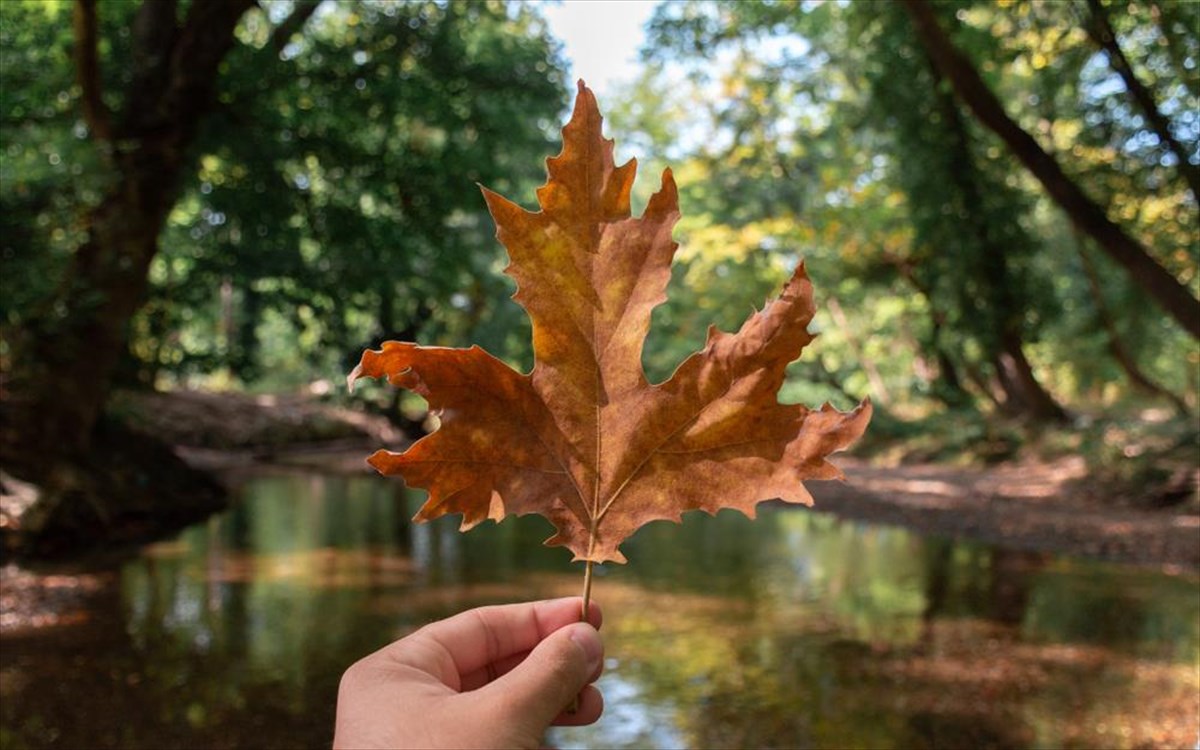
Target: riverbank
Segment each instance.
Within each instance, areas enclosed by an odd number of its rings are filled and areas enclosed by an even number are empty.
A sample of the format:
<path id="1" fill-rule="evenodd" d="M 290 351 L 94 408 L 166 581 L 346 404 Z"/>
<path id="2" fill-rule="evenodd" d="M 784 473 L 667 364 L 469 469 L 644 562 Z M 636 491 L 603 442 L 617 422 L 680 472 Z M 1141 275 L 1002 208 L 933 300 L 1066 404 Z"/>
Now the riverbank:
<path id="1" fill-rule="evenodd" d="M 1086 481 L 1086 466 L 1079 458 L 1062 458 L 1048 462 L 1022 461 L 980 469 L 922 464 L 891 467 L 874 466 L 859 459 L 845 458 L 838 462 L 847 475 L 847 481 L 814 483 L 810 487 L 818 510 L 847 518 L 902 526 L 924 534 L 972 539 L 1016 549 L 1067 554 L 1125 563 L 1184 570 L 1200 570 L 1200 514 L 1191 501 L 1169 508 L 1124 507 L 1119 498 L 1105 497 Z"/>
<path id="2" fill-rule="evenodd" d="M 955 464 L 898 458 L 895 450 L 882 457 L 871 459 L 849 453 L 833 459 L 847 474 L 847 482 L 811 482 L 817 510 L 852 519 L 903 526 L 923 534 L 978 540 L 1015 549 L 1068 554 L 1166 569 L 1200 570 L 1200 497 L 1197 468 L 1175 461 L 1179 498 L 1164 506 L 1162 485 L 1147 489 L 1135 497 L 1130 484 L 1111 482 L 1091 469 L 1083 457 L 1068 453 L 1048 458 L 1015 454 L 1006 461 L 989 465 Z M 364 458 L 380 446 L 399 450 L 408 439 L 386 418 L 329 404 L 310 394 L 274 395 L 191 392 L 159 393 L 123 392 L 114 397 L 112 412 L 127 424 L 172 446 L 188 465 L 213 473 L 228 485 L 265 468 L 313 470 L 330 473 L 370 472 Z M 0 526 L 14 523 L 14 500 L 0 498 Z"/>
<path id="3" fill-rule="evenodd" d="M 1139 488 L 1093 472 L 1082 455 L 1065 451 L 1046 459 L 1013 451 L 1006 461 L 991 464 L 920 461 L 917 451 L 904 452 L 905 443 L 896 441 L 890 451 L 872 450 L 873 459 L 846 453 L 833 459 L 847 474 L 846 482 L 811 482 L 817 510 L 848 518 L 902 526 L 920 533 L 979 540 L 1018 549 L 1069 554 L 1148 566 L 1200 570 L 1200 469 L 1177 457 L 1172 470 L 1184 496 L 1165 507 L 1161 500 L 1166 484 Z M 330 405 L 308 395 L 270 396 L 184 392 L 167 394 L 120 394 L 115 402 L 131 419 L 173 444 L 188 463 L 233 478 L 268 465 L 341 473 L 368 472 L 364 458 L 380 446 L 398 449 L 406 443 L 405 435 L 384 417 Z M 1151 437 L 1123 434 L 1124 449 L 1149 450 Z M 1088 434 L 1081 432 L 1072 445 L 1088 442 Z M 1113 428 L 1101 431 L 1111 438 Z"/>

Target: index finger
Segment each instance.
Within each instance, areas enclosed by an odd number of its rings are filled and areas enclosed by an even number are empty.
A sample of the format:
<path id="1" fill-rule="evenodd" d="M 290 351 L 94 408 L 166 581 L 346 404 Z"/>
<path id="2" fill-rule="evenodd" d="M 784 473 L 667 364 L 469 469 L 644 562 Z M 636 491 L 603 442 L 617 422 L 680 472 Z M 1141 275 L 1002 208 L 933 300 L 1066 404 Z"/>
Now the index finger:
<path id="1" fill-rule="evenodd" d="M 561 628 L 580 620 L 582 601 L 579 596 L 560 599 L 483 607 L 470 610 L 426 626 L 412 635 L 411 639 L 426 642 L 437 651 L 437 669 L 442 682 L 460 690 L 462 676 L 472 673 L 509 656 L 529 651 L 548 635 Z M 603 621 L 599 605 L 591 601 L 587 621 L 598 629 Z M 408 638 L 392 645 L 398 652 L 393 655 L 404 660 L 400 652 Z M 425 664 L 427 669 L 435 668 L 434 664 Z"/>

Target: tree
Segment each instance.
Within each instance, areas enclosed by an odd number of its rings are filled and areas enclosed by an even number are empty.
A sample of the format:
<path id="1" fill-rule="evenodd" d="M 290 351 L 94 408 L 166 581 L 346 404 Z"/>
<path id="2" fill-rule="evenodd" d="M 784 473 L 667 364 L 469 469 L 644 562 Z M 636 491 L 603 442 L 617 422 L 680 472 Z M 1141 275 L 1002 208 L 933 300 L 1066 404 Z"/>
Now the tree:
<path id="1" fill-rule="evenodd" d="M 120 109 L 113 113 L 105 102 L 101 83 L 97 7 L 95 0 L 78 0 L 73 11 L 75 69 L 86 126 L 112 176 L 102 199 L 83 216 L 83 242 L 72 255 L 55 290 L 13 346 L 9 387 L 13 393 L 2 440 L 6 461 L 17 450 L 38 473 L 58 455 L 78 456 L 87 451 L 125 342 L 125 328 L 144 296 L 151 261 L 158 251 L 158 238 L 192 156 L 191 149 L 199 124 L 211 109 L 221 63 L 234 44 L 234 26 L 253 0 L 200 0 L 192 4 L 180 22 L 175 2 L 144 3 L 131 18 L 130 70 Z"/>
<path id="2" fill-rule="evenodd" d="M 1134 281 L 1161 307 L 1195 338 L 1200 338 L 1200 300 L 1159 263 L 1142 244 L 1130 236 L 1118 225 L 1068 177 L 1056 160 L 1004 112 L 1003 106 L 977 72 L 969 59 L 956 49 L 939 24 L 930 5 L 923 0 L 903 0 L 903 5 L 912 20 L 915 31 L 937 66 L 951 83 L 959 97 L 968 105 L 982 123 L 994 131 L 1007 145 L 1012 152 L 1034 175 L 1079 229 L 1094 239 L 1100 248 L 1123 267 Z"/>
<path id="3" fill-rule="evenodd" d="M 1040 384 L 1023 350 L 1026 338 L 1036 332 L 1037 311 L 1050 295 L 1029 278 L 1030 259 L 1039 245 L 1020 225 L 1030 203 L 1003 183 L 1004 169 L 985 169 L 980 147 L 918 48 L 914 49 L 903 16 L 875 6 L 823 7 L 805 13 L 789 5 L 786 15 L 748 6 L 735 6 L 722 24 L 733 63 L 722 79 L 723 90 L 734 94 L 705 144 L 721 144 L 722 151 L 706 146 L 707 182 L 720 184 L 710 195 L 709 220 L 719 224 L 756 227 L 774 233 L 776 255 L 796 252 L 821 259 L 812 265 L 841 281 L 828 306 L 832 316 L 824 343 L 863 371 L 873 397 L 885 404 L 889 396 L 888 378 L 905 379 L 956 406 L 968 401 L 959 371 L 979 372 L 984 396 L 996 392 L 1008 410 L 1041 419 L 1061 419 L 1064 412 Z M 777 29 L 782 23 L 795 31 L 802 54 L 788 50 L 768 59 L 745 41 L 763 28 Z M 919 295 L 881 328 L 872 308 L 891 309 L 909 284 Z M 911 358 L 897 359 L 897 346 L 883 344 L 888 335 L 913 346 Z M 686 28 L 674 28 L 666 41 L 685 47 Z"/>
<path id="4" fill-rule="evenodd" d="M 868 70 L 878 128 L 890 134 L 892 153 L 899 167 L 893 177 L 905 192 L 915 243 L 905 262 L 907 279 L 952 315 L 938 324 L 949 328 L 938 335 L 955 334 L 960 342 L 971 342 L 995 377 L 1001 405 L 1010 412 L 1042 420 L 1063 420 L 1066 413 L 1040 383 L 1024 351 L 1025 340 L 1037 327 L 1025 322 L 1046 317 L 1038 311 L 1053 308 L 1052 293 L 1036 284 L 1031 272 L 1031 258 L 1041 251 L 1038 241 L 1022 226 L 1021 218 L 1029 214 L 1029 202 L 1003 182 L 1007 163 L 994 164 L 981 157 L 979 139 L 970 131 L 936 67 L 911 40 L 904 17 L 891 7 L 881 12 L 864 13 L 858 22 L 869 28 L 860 38 L 869 39 L 875 62 Z M 964 360 L 969 355 L 961 350 L 957 356 Z"/>
<path id="5" fill-rule="evenodd" d="M 217 311 L 226 342 L 213 360 L 251 375 L 259 362 L 260 324 L 269 310 L 291 310 L 301 317 L 326 304 L 337 313 L 322 337 L 354 351 L 371 333 L 361 319 L 367 309 L 377 337 L 396 333 L 450 296 L 439 291 L 475 263 L 491 263 L 496 251 L 479 252 L 487 233 L 464 182 L 494 179 L 529 146 L 544 154 L 549 122 L 562 106 L 561 72 L 549 36 L 534 9 L 500 3 L 367 5 L 206 0 L 103 4 L 76 0 L 70 38 L 57 33 L 62 4 L 3 3 L 5 45 L 6 137 L 13 136 L 4 164 L 5 206 L 32 208 L 33 215 L 5 217 L 5 277 L 35 281 L 13 304 L 6 298 L 0 362 L 5 370 L 0 457 L 7 471 L 46 485 L 47 508 L 92 508 L 107 523 L 106 502 L 121 503 L 121 488 L 78 485 L 100 480 L 113 440 L 96 441 L 107 397 L 133 334 L 133 370 L 162 366 L 179 321 Z M 49 163 L 72 157 L 70 168 L 41 176 L 23 156 L 40 152 L 35 139 L 48 133 L 57 149 Z M 455 260 L 442 273 L 434 262 L 443 251 Z"/>
<path id="6" fill-rule="evenodd" d="M 1118 74 L 1123 82 L 1129 95 L 1136 103 L 1164 147 L 1175 159 L 1178 170 L 1186 180 L 1194 200 L 1200 200 L 1200 166 L 1191 162 L 1190 155 L 1174 134 L 1168 119 L 1162 112 L 1149 88 L 1139 79 L 1123 49 L 1109 17 L 1108 11 L 1100 0 L 1087 0 L 1088 13 L 1084 26 L 1096 46 L 1105 52 L 1112 67 Z"/>
<path id="7" fill-rule="evenodd" d="M 451 4 L 413 2 L 397 6 L 331 6 L 280 59 L 243 46 L 230 61 L 234 69 L 255 73 L 230 76 L 222 103 L 196 148 L 202 155 L 198 177 L 184 194 L 164 235 L 164 251 L 155 265 L 150 307 L 138 318 L 138 366 L 145 380 L 160 370 L 179 378 L 225 369 L 244 383 L 287 388 L 347 369 L 347 351 L 389 338 L 436 340 L 452 345 L 479 339 L 507 354 L 520 355 L 506 331 L 524 317 L 507 298 L 512 292 L 489 271 L 503 258 L 474 182 L 501 190 L 536 184 L 541 157 L 553 148 L 547 125 L 557 119 L 562 103 L 562 77 L 541 20 L 530 8 L 493 3 Z M 228 137 L 254 123 L 246 137 Z"/>
<path id="8" fill-rule="evenodd" d="M 1021 400 L 1043 406 L 1033 410 L 1056 416 L 1048 395 L 1114 398 L 1114 354 L 1097 323 L 1093 293 L 1067 220 L 992 131 L 960 109 L 951 84 L 914 35 L 901 7 L 824 3 L 717 4 L 694 2 L 663 5 L 651 26 L 653 48 L 683 56 L 702 103 L 718 91 L 734 95 L 722 103 L 692 108 L 691 128 L 706 108 L 719 115 L 693 152 L 716 170 L 723 162 L 710 156 L 724 145 L 739 178 L 713 192 L 715 199 L 763 210 L 757 226 L 774 216 L 772 252 L 820 257 L 810 267 L 837 277 L 847 320 L 828 327 L 823 349 L 858 364 L 864 358 L 846 352 L 845 330 L 864 342 L 864 351 L 886 352 L 876 363 L 891 392 L 927 394 L 954 406 L 979 397 L 1014 407 Z M 954 42 L 983 72 L 1001 100 L 1022 103 L 1020 126 L 1037 137 L 1070 179 L 1115 211 L 1113 216 L 1178 286 L 1195 283 L 1195 201 L 1135 104 L 1078 23 L 1075 5 L 962 1 L 936 8 L 959 19 Z M 1135 4 L 1117 22 L 1141 78 L 1152 81 L 1162 110 L 1175 118 L 1174 130 L 1185 149 L 1197 133 L 1182 53 L 1200 48 L 1172 7 Z M 1170 389 L 1194 392 L 1195 358 L 1169 357 L 1190 335 L 1138 298 L 1127 271 L 1104 253 L 1095 262 L 1110 302 L 1122 305 L 1112 321 L 1129 361 Z M 737 225 L 744 220 L 730 212 L 708 211 L 713 225 Z M 696 191 L 679 171 L 683 199 Z"/>

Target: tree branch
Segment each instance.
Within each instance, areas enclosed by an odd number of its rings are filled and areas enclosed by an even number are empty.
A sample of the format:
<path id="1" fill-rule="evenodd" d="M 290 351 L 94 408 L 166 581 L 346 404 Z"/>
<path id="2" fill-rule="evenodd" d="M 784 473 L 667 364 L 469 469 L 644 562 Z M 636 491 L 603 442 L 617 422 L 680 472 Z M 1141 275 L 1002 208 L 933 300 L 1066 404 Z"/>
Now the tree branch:
<path id="1" fill-rule="evenodd" d="M 174 42 L 177 29 L 176 13 L 177 9 L 177 0 L 150 0 L 142 3 L 133 24 L 133 30 L 136 46 L 134 52 L 136 67 L 143 67 L 164 62 Z"/>
<path id="2" fill-rule="evenodd" d="M 176 16 L 177 0 L 144 0 L 132 22 L 132 51 L 131 80 L 126 89 L 126 98 L 121 126 L 122 130 L 134 133 L 144 132 L 145 128 L 140 126 L 154 119 L 157 113 L 157 105 L 170 81 L 169 60 L 179 32 Z"/>
<path id="3" fill-rule="evenodd" d="M 294 35 L 302 31 L 303 27 L 312 16 L 320 5 L 323 0 L 297 0 L 292 12 L 276 27 L 271 36 L 268 46 L 274 50 L 276 54 L 281 53 Z"/>
<path id="4" fill-rule="evenodd" d="M 102 99 L 98 53 L 98 26 L 95 0 L 76 0 L 73 11 L 74 55 L 76 78 L 82 92 L 82 106 L 84 119 L 94 137 L 103 141 L 110 141 L 112 137 L 110 113 Z"/>
<path id="5" fill-rule="evenodd" d="M 193 0 L 183 24 L 178 33 L 178 41 L 171 47 L 167 84 L 153 111 L 153 118 L 144 123 L 151 132 L 161 126 L 174 133 L 180 142 L 189 142 L 199 119 L 211 110 L 213 94 L 219 78 L 219 66 L 235 43 L 234 30 L 243 13 L 254 5 L 254 0 Z"/>
<path id="6" fill-rule="evenodd" d="M 1115 362 L 1120 366 L 1133 386 L 1149 394 L 1162 397 L 1170 401 L 1181 415 L 1188 416 L 1189 410 L 1184 399 L 1155 382 L 1141 369 L 1132 353 L 1125 346 L 1114 316 L 1111 312 L 1104 298 L 1102 285 L 1096 267 L 1085 249 L 1083 240 L 1076 231 L 1074 238 L 1074 245 L 1081 262 L 1098 318 L 1105 332 L 1109 352 Z"/>
<path id="7" fill-rule="evenodd" d="M 1159 108 L 1151 92 L 1136 76 L 1128 59 L 1120 45 L 1105 9 L 1099 0 L 1087 0 L 1090 15 L 1085 25 L 1087 32 L 1097 47 L 1105 52 L 1114 71 L 1118 73 L 1130 94 L 1163 144 L 1175 157 L 1178 162 L 1178 169 L 1190 188 L 1194 198 L 1200 199 L 1200 168 L 1189 161 L 1187 151 L 1172 134 L 1169 121 Z"/>
<path id="8" fill-rule="evenodd" d="M 1097 242 L 1098 246 L 1124 269 L 1133 281 L 1195 338 L 1200 339 L 1200 301 L 1152 256 L 1145 247 L 1108 218 L 1104 210 L 1087 196 L 1052 157 L 1006 113 L 1001 103 L 980 76 L 969 59 L 953 45 L 938 23 L 929 3 L 924 0 L 901 0 L 922 44 L 962 101 L 969 107 L 979 121 L 1003 140 L 1011 152 L 1041 183 L 1049 195 L 1066 213 L 1074 225 Z"/>

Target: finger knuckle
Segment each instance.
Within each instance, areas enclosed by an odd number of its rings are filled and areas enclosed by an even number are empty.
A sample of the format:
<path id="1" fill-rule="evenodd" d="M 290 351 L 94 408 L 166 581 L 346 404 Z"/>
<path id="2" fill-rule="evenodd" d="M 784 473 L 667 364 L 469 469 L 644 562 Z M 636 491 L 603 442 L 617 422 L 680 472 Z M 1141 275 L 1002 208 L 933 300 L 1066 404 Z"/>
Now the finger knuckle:
<path id="1" fill-rule="evenodd" d="M 369 656 L 359 660 L 346 669 L 341 678 L 339 685 L 339 695 L 363 686 L 369 681 L 369 673 L 373 670 Z"/>

